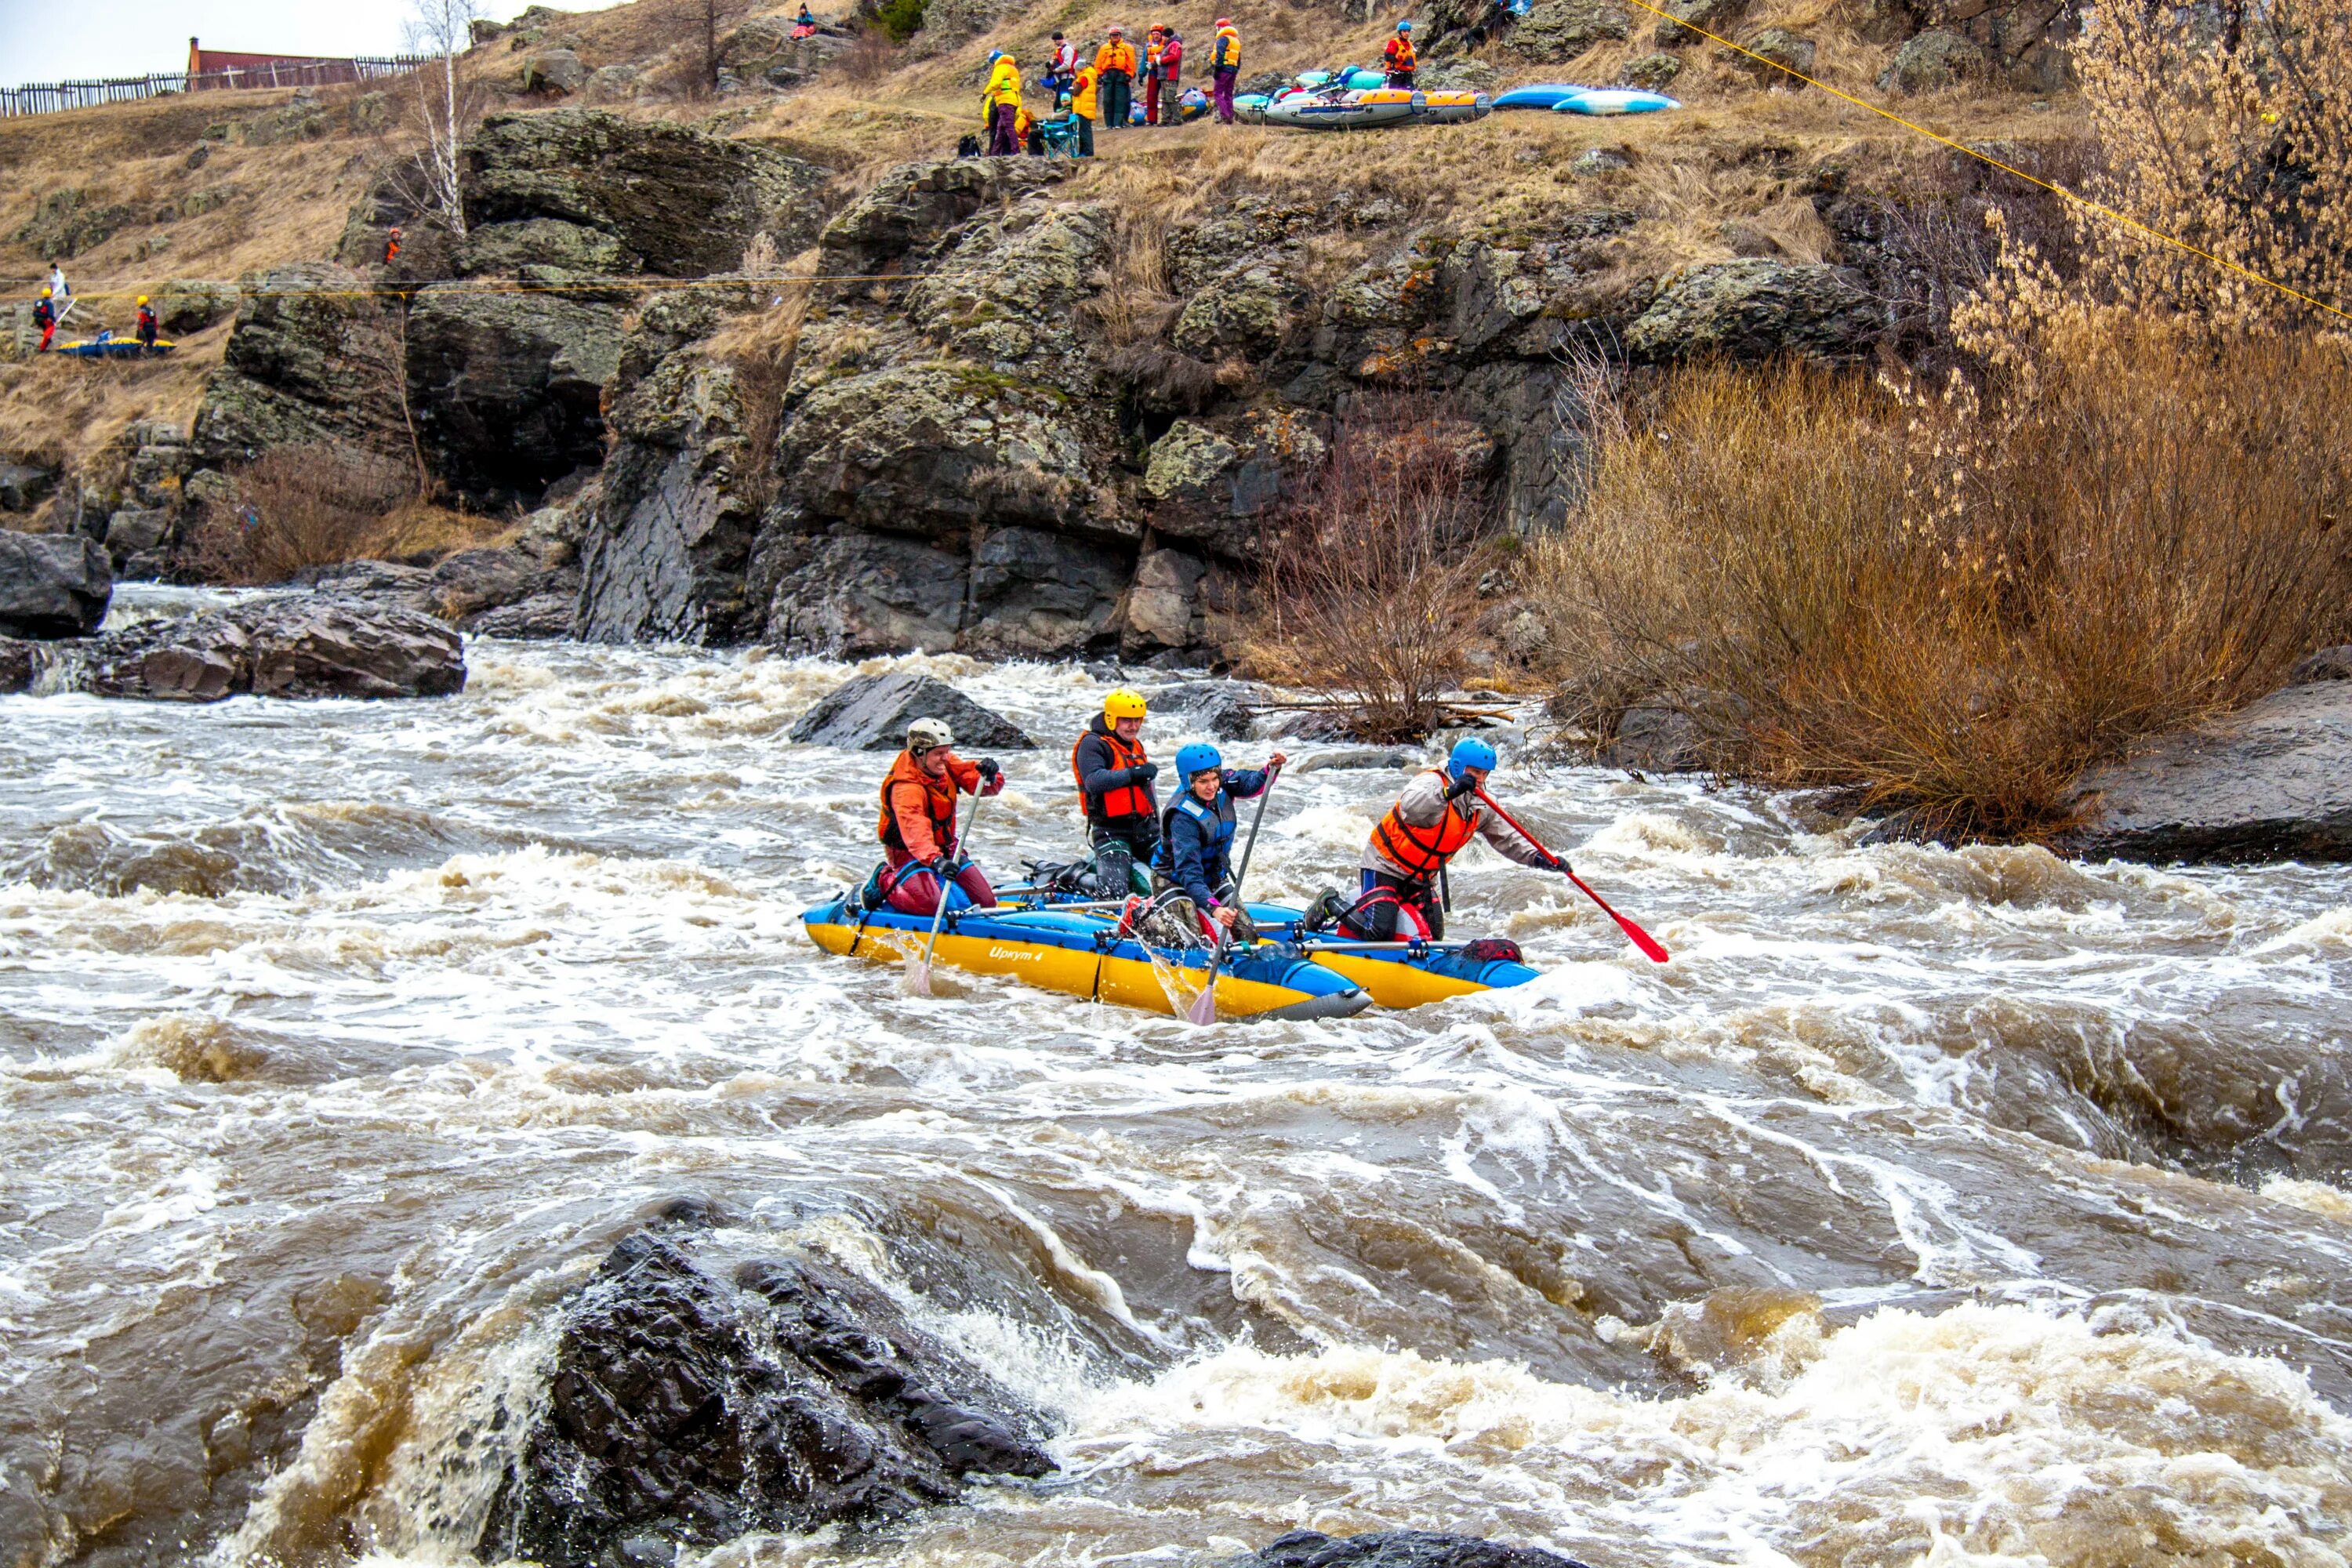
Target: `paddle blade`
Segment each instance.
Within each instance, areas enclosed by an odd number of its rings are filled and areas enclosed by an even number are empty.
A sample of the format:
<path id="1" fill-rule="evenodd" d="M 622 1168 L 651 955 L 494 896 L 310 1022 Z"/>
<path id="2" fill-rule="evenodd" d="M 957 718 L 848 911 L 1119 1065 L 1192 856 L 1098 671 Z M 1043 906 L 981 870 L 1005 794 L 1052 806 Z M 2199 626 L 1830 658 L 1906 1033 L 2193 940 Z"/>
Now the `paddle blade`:
<path id="1" fill-rule="evenodd" d="M 1571 871 L 1568 873 L 1570 880 L 1619 925 L 1621 929 L 1640 951 L 1654 963 L 1664 963 L 1670 960 L 1668 952 L 1633 921 L 1619 913 Z"/>
<path id="2" fill-rule="evenodd" d="M 920 954 L 910 952 L 905 955 L 898 988 L 902 995 L 929 997 L 933 994 L 929 964 Z"/>
<path id="3" fill-rule="evenodd" d="M 1188 1007 L 1185 1016 L 1191 1024 L 1205 1026 L 1215 1022 L 1216 977 L 1213 973 L 1205 987 Z"/>

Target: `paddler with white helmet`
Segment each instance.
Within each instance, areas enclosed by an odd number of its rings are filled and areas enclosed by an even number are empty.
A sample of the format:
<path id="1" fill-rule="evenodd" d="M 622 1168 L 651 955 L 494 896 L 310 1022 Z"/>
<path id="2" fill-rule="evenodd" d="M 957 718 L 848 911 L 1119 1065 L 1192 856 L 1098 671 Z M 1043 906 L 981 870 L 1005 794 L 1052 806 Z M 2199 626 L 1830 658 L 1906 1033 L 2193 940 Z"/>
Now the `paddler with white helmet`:
<path id="1" fill-rule="evenodd" d="M 1145 697 L 1131 688 L 1120 688 L 1106 695 L 1101 711 L 1092 718 L 1073 749 L 1071 763 L 1094 853 L 1097 890 L 1102 897 L 1122 897 L 1130 892 L 1150 892 L 1150 882 L 1139 868 L 1150 866 L 1160 844 L 1159 805 L 1153 783 L 1160 770 L 1148 757 L 1139 735 L 1149 710 Z"/>
<path id="2" fill-rule="evenodd" d="M 1348 935 L 1371 941 L 1442 939 L 1444 927 L 1442 880 L 1450 859 L 1478 837 L 1516 864 L 1568 873 L 1569 866 L 1507 824 L 1484 796 L 1484 785 L 1498 762 L 1494 747 L 1484 740 L 1469 736 L 1454 743 L 1445 764 L 1416 774 L 1370 834 L 1360 865 L 1360 892 L 1352 905 L 1342 905 L 1336 894 L 1325 893 L 1309 912 L 1309 929 L 1337 921 Z"/>
<path id="3" fill-rule="evenodd" d="M 894 760 L 881 786 L 878 836 L 887 851 L 887 868 L 880 882 L 890 908 L 929 918 L 940 910 L 942 884 L 949 883 L 947 911 L 993 905 L 996 897 L 986 877 L 963 855 L 957 833 L 958 795 L 992 795 L 1003 789 L 1004 778 L 993 760 L 966 761 L 954 754 L 950 728 L 941 720 L 925 718 L 909 724 L 906 748 Z"/>

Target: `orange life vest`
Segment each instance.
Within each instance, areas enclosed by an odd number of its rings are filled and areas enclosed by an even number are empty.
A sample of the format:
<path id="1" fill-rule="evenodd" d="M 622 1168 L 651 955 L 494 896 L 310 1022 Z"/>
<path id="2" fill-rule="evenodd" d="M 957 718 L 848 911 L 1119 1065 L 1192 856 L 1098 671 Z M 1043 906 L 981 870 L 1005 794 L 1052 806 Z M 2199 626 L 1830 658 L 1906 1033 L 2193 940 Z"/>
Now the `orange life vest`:
<path id="1" fill-rule="evenodd" d="M 1094 731 L 1090 730 L 1072 748 L 1071 763 L 1088 821 L 1152 815 L 1156 805 L 1147 787 L 1136 784 L 1122 785 L 1097 795 L 1088 794 L 1078 761 L 1078 749 Z M 1132 768 L 1149 761 L 1140 741 L 1130 742 L 1119 736 L 1115 729 L 1106 728 L 1099 735 L 1108 747 L 1115 768 Z"/>
<path id="2" fill-rule="evenodd" d="M 892 801 L 895 786 L 912 782 L 925 790 L 924 806 L 939 852 L 951 855 L 955 850 L 958 784 L 952 772 L 936 779 L 926 773 L 908 752 L 899 752 L 881 785 L 878 837 L 885 846 L 905 855 L 913 853 L 900 832 Z"/>
<path id="3" fill-rule="evenodd" d="M 1440 822 L 1424 830 L 1404 822 L 1397 806 L 1392 806 L 1374 829 L 1372 839 L 1380 853 L 1416 879 L 1426 880 L 1434 877 L 1453 856 L 1465 847 L 1475 832 L 1475 815 L 1464 815 L 1460 802 L 1447 801 Z M 1442 769 L 1430 769 L 1443 779 L 1446 776 Z"/>
<path id="4" fill-rule="evenodd" d="M 1389 69 L 1396 73 L 1416 70 L 1417 58 L 1414 47 L 1411 40 L 1400 35 L 1390 39 L 1386 49 Z"/>

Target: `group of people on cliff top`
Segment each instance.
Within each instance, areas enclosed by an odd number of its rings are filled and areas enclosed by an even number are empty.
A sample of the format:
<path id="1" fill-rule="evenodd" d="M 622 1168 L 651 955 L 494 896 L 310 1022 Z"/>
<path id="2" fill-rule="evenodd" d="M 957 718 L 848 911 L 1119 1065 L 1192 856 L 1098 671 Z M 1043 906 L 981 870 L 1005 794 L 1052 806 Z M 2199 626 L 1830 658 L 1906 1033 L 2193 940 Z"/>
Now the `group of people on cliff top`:
<path id="1" fill-rule="evenodd" d="M 1176 26 L 1165 23 L 1150 26 L 1139 50 L 1120 25 L 1112 25 L 1091 56 L 1059 29 L 1052 33 L 1047 63 L 1034 84 L 1054 112 L 1041 117 L 1028 107 L 1019 64 L 1008 51 L 992 52 L 982 98 L 982 132 L 971 140 L 972 152 L 999 156 L 1022 153 L 1092 157 L 1097 125 L 1107 132 L 1136 125 L 1135 88 L 1141 83 L 1141 126 L 1175 125 L 1213 113 L 1219 123 L 1232 124 L 1242 52 L 1240 35 L 1229 17 L 1218 16 L 1206 63 L 1210 92 L 1181 88 L 1187 45 Z M 1415 83 L 1417 58 L 1410 19 L 1398 21 L 1383 50 L 1388 86 L 1410 89 Z"/>
<path id="2" fill-rule="evenodd" d="M 1197 742 L 1180 747 L 1173 760 L 1177 795 L 1163 806 L 1155 787 L 1160 772 L 1141 741 L 1148 700 L 1133 689 L 1112 690 L 1073 745 L 1070 763 L 1092 856 L 1092 890 L 1098 899 L 1125 900 L 1123 929 L 1197 931 L 1208 942 L 1251 941 L 1255 934 L 1236 887 L 1232 861 L 1238 816 L 1234 803 L 1263 795 L 1287 759 L 1277 750 L 1263 768 L 1228 768 L 1216 747 Z M 1472 736 L 1455 742 L 1444 764 L 1416 774 L 1371 831 L 1360 862 L 1358 889 L 1352 900 L 1327 891 L 1307 910 L 1307 926 L 1370 941 L 1429 941 L 1444 935 L 1444 879 L 1449 862 L 1476 837 L 1518 865 L 1568 873 L 1569 865 L 1519 832 L 1486 796 L 1485 786 L 1498 760 L 1490 743 Z M 922 917 L 996 904 L 996 892 L 958 837 L 958 796 L 995 795 L 1006 782 L 995 761 L 960 758 L 948 723 L 928 717 L 913 721 L 880 786 L 878 837 L 886 854 L 864 894 L 866 904 Z"/>

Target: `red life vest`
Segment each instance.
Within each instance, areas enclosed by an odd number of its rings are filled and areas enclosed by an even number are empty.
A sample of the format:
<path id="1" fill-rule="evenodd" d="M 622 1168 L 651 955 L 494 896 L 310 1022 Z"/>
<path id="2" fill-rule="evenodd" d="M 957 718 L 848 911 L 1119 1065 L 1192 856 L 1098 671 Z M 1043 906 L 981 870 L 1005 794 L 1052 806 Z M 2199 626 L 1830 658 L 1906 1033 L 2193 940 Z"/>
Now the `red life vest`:
<path id="1" fill-rule="evenodd" d="M 1447 801 L 1439 822 L 1425 830 L 1404 822 L 1397 806 L 1392 806 L 1374 829 L 1371 841 L 1380 853 L 1412 877 L 1423 881 L 1434 877 L 1453 856 L 1465 847 L 1475 832 L 1475 816 L 1464 814 L 1460 802 Z M 1442 779 L 1446 776 L 1442 769 L 1430 769 Z"/>
<path id="2" fill-rule="evenodd" d="M 1097 795 L 1087 792 L 1078 761 L 1078 748 L 1088 736 L 1083 734 L 1074 746 L 1070 761 L 1088 821 L 1152 815 L 1156 805 L 1147 787 L 1136 784 L 1122 785 Z M 1115 768 L 1132 768 L 1149 761 L 1141 742 L 1127 742 L 1108 725 L 1101 732 L 1089 730 L 1088 734 L 1099 734 L 1108 745 Z"/>
<path id="3" fill-rule="evenodd" d="M 1399 35 L 1390 38 L 1386 47 L 1389 70 L 1395 72 L 1415 71 L 1417 60 L 1414 46 L 1410 39 Z"/>
<path id="4" fill-rule="evenodd" d="M 899 752 L 881 785 L 878 837 L 885 846 L 902 854 L 912 854 L 900 831 L 892 798 L 896 786 L 912 782 L 925 791 L 923 805 L 939 853 L 952 855 L 955 849 L 958 784 L 952 772 L 935 779 L 922 770 L 908 752 Z"/>

